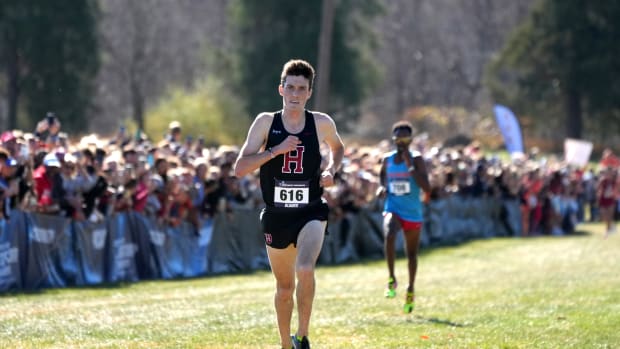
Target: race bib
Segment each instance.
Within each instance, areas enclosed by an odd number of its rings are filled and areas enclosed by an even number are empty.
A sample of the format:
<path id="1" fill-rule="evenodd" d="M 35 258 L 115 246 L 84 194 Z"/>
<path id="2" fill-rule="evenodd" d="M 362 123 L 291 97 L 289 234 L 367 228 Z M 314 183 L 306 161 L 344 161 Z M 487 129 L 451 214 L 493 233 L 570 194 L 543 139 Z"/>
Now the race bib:
<path id="1" fill-rule="evenodd" d="M 390 181 L 389 187 L 390 193 L 397 196 L 409 194 L 411 190 L 409 181 L 400 180 Z"/>
<path id="2" fill-rule="evenodd" d="M 289 181 L 275 180 L 274 197 L 274 206 L 278 207 L 295 208 L 306 206 L 309 202 L 309 181 Z"/>

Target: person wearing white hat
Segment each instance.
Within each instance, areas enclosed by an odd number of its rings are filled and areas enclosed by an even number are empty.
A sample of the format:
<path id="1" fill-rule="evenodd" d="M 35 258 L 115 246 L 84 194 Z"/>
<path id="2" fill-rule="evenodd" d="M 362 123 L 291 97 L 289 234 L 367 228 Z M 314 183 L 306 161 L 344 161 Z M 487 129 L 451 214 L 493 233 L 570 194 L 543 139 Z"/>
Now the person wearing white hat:
<path id="1" fill-rule="evenodd" d="M 60 209 L 59 204 L 58 190 L 62 185 L 62 179 L 59 172 L 60 170 L 61 164 L 55 153 L 47 153 L 43 160 L 43 164 L 34 170 L 33 173 L 34 186 L 37 202 L 36 211 L 42 213 L 58 213 Z"/>
<path id="2" fill-rule="evenodd" d="M 167 139 L 168 137 L 169 142 L 180 144 L 181 140 L 181 123 L 177 121 L 171 121 L 169 125 L 169 133 Z"/>

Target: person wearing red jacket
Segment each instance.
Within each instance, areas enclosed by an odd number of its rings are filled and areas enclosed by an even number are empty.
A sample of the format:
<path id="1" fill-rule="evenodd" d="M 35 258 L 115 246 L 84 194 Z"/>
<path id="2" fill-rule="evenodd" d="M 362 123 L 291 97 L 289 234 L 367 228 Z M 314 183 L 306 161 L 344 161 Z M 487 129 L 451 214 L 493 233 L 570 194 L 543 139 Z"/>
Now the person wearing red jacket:
<path id="1" fill-rule="evenodd" d="M 33 173 L 34 186 L 37 202 L 36 211 L 42 213 L 58 213 L 60 210 L 59 201 L 55 194 L 57 192 L 58 186 L 62 186 L 62 182 L 59 171 L 60 171 L 61 164 L 55 153 L 49 153 L 44 157 L 43 164 L 34 170 Z"/>

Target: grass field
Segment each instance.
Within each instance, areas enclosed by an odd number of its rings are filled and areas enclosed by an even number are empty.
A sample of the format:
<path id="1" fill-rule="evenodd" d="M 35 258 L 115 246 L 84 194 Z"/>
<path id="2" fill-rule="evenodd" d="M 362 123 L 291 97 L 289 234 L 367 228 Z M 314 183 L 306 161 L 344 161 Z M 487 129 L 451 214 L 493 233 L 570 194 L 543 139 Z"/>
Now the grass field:
<path id="1" fill-rule="evenodd" d="M 319 268 L 317 274 L 318 287 L 310 337 L 314 348 L 336 349 L 343 348 L 619 348 L 620 342 L 620 233 L 603 240 L 601 225 L 585 225 L 580 228 L 589 233 L 563 237 L 512 238 L 474 241 L 463 245 L 425 250 L 420 258 L 419 277 L 417 285 L 417 307 L 412 315 L 402 314 L 402 288 L 396 299 L 386 300 L 382 295 L 386 274 L 384 262 L 379 260 L 352 265 Z M 31 294 L 10 294 L 0 296 L 0 348 L 279 348 L 273 308 L 273 280 L 270 272 L 262 271 L 254 274 L 218 276 L 190 280 L 144 282 L 100 288 L 58 289 Z M 397 268 L 401 283 L 405 282 L 405 259 L 398 259 Z"/>

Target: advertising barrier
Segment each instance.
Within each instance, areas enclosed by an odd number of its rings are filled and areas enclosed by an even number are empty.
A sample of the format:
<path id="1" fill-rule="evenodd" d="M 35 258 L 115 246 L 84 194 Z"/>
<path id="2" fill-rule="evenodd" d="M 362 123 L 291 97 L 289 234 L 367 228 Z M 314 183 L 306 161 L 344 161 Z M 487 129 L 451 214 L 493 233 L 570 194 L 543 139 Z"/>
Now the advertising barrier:
<path id="1" fill-rule="evenodd" d="M 258 219 L 259 210 L 237 210 L 202 221 L 199 228 L 187 223 L 174 227 L 162 225 L 155 219 L 133 212 L 115 214 L 100 222 L 74 221 L 66 218 L 13 210 L 8 221 L 0 220 L 0 292 L 139 281 L 140 280 L 185 278 L 268 269 L 269 265 Z M 426 216 L 421 241 L 422 248 L 433 244 L 453 244 L 471 239 L 521 235 L 519 201 L 488 198 L 474 199 L 454 196 L 426 204 Z M 382 213 L 362 209 L 358 213 L 328 222 L 328 231 L 319 260 L 322 265 L 348 263 L 366 259 L 383 258 Z M 396 250 L 403 252 L 403 239 L 400 233 Z"/>

